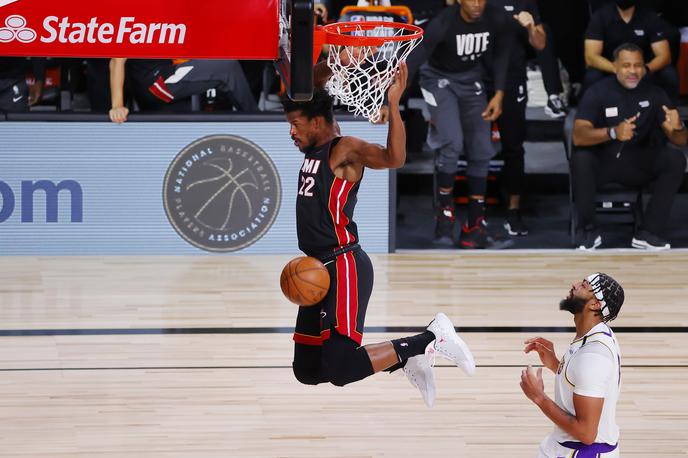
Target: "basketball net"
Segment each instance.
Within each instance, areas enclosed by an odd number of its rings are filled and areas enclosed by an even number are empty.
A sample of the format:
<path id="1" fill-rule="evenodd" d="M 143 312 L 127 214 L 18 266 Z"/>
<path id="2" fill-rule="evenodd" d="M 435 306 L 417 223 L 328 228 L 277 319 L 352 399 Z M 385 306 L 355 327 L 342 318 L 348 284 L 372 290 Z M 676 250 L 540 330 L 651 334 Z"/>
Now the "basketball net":
<path id="1" fill-rule="evenodd" d="M 364 116 L 372 122 L 378 122 L 381 116 L 380 110 L 385 101 L 386 91 L 393 82 L 400 62 L 405 61 L 410 53 L 422 41 L 422 29 L 405 24 L 377 22 L 361 22 L 359 23 L 339 23 L 327 25 L 328 38 L 325 40 L 330 44 L 327 63 L 333 73 L 325 87 L 329 94 L 356 115 Z M 339 35 L 341 42 L 331 37 Z"/>

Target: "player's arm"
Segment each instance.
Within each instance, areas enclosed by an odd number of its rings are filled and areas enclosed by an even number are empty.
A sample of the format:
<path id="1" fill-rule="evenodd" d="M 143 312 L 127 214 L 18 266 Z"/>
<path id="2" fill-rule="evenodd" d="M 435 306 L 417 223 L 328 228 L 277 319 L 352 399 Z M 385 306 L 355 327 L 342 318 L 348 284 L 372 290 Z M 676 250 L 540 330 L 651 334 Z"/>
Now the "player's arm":
<path id="1" fill-rule="evenodd" d="M 665 118 L 661 126 L 669 141 L 678 146 L 685 146 L 688 142 L 688 130 L 680 118 L 678 110 L 674 108 L 669 109 L 666 105 L 662 105 L 663 113 L 664 111 Z"/>
<path id="2" fill-rule="evenodd" d="M 556 355 L 553 342 L 550 341 L 541 337 L 536 337 L 525 340 L 525 345 L 524 352 L 529 353 L 532 351 L 536 351 L 543 365 L 548 368 L 551 372 L 556 374 L 560 363 L 559 359 Z"/>
<path id="3" fill-rule="evenodd" d="M 314 87 L 319 88 L 323 88 L 328 80 L 331 76 L 332 72 L 328 65 L 326 60 L 324 60 L 314 65 L 313 72 L 313 81 Z"/>
<path id="4" fill-rule="evenodd" d="M 661 40 L 650 44 L 655 57 L 651 61 L 647 63 L 646 68 L 652 73 L 659 71 L 671 64 L 671 53 L 669 44 L 668 40 Z"/>
<path id="5" fill-rule="evenodd" d="M 535 403 L 546 416 L 561 429 L 579 441 L 585 444 L 592 444 L 597 436 L 599 422 L 603 408 L 604 402 L 604 398 L 591 397 L 574 394 L 573 399 L 576 415 L 572 415 L 560 408 L 555 402 L 545 395 L 539 402 L 534 401 Z"/>
<path id="6" fill-rule="evenodd" d="M 359 138 L 353 137 L 343 137 L 336 148 L 343 148 L 346 152 L 346 156 L 350 161 L 372 169 L 394 169 L 402 167 L 405 163 L 406 156 L 405 145 L 405 135 L 403 123 L 396 120 L 398 109 L 393 108 L 390 104 L 390 117 L 388 139 L 387 147 L 377 144 L 369 143 Z M 394 129 L 397 133 L 393 134 Z"/>
<path id="7" fill-rule="evenodd" d="M 602 55 L 604 42 L 600 40 L 585 39 L 584 45 L 585 53 L 585 61 L 587 66 L 608 73 L 614 73 L 615 69 L 613 63 Z"/>
<path id="8" fill-rule="evenodd" d="M 615 71 L 613 64 L 609 59 L 603 57 L 604 43 L 608 36 L 608 30 L 609 26 L 605 22 L 600 12 L 591 16 L 585 35 L 584 44 L 584 54 L 586 66 L 608 73 L 614 73 Z"/>
<path id="9" fill-rule="evenodd" d="M 523 392 L 553 423 L 579 441 L 585 444 L 593 443 L 597 435 L 598 427 L 604 403 L 604 398 L 577 395 L 573 394 L 573 401 L 576 414 L 572 415 L 561 408 L 550 398 L 545 394 L 541 367 L 535 372 L 529 367 L 522 371 L 520 385 Z"/>
<path id="10" fill-rule="evenodd" d="M 611 141 L 609 129 L 605 128 L 596 128 L 591 121 L 583 119 L 576 119 L 574 123 L 573 136 L 573 144 L 578 147 L 592 146 Z"/>
<path id="11" fill-rule="evenodd" d="M 534 49 L 541 51 L 545 48 L 546 44 L 546 33 L 543 24 L 539 24 L 528 28 L 529 42 Z"/>
<path id="12" fill-rule="evenodd" d="M 125 70 L 126 58 L 112 58 L 109 63 L 110 77 L 110 87 L 112 108 L 110 109 L 109 114 L 111 121 L 118 123 L 122 123 L 127 120 L 128 112 L 129 111 L 124 105 L 124 92 Z"/>
<path id="13" fill-rule="evenodd" d="M 616 372 L 617 368 L 612 355 L 601 354 L 590 348 L 590 352 L 583 352 L 576 355 L 562 374 L 566 381 L 573 385 L 573 395 L 574 413 L 570 413 L 564 410 L 545 394 L 541 367 L 536 373 L 529 367 L 521 372 L 521 388 L 526 395 L 553 423 L 579 441 L 588 445 L 595 441 L 604 404 L 604 397 L 609 383 L 618 383 Z"/>
<path id="14" fill-rule="evenodd" d="M 514 19 L 524 28 L 527 30 L 529 43 L 532 47 L 539 51 L 543 50 L 546 44 L 546 34 L 543 25 L 539 23 L 536 24 L 535 16 L 531 12 L 524 10 L 518 14 L 514 15 Z"/>
<path id="15" fill-rule="evenodd" d="M 398 168 L 404 165 L 406 158 L 406 137 L 404 125 L 400 115 L 399 102 L 407 84 L 408 72 L 406 64 L 402 61 L 394 81 L 387 92 L 389 111 L 389 127 L 386 147 L 369 143 L 354 137 L 344 137 L 337 146 L 345 149 L 347 158 L 351 161 L 372 169 L 393 168 Z"/>

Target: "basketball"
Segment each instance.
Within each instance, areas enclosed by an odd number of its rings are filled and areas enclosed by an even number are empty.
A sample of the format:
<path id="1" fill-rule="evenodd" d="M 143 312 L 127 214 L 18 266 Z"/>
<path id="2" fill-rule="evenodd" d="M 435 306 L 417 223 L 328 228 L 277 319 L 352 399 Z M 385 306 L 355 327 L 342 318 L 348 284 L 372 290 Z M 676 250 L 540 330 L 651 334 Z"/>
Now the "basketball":
<path id="1" fill-rule="evenodd" d="M 280 278 L 280 286 L 285 297 L 292 302 L 301 306 L 310 306 L 319 303 L 326 295 L 330 285 L 330 277 L 327 269 L 322 262 L 317 259 L 312 257 L 302 256 L 294 259 L 287 263 L 283 269 Z"/>

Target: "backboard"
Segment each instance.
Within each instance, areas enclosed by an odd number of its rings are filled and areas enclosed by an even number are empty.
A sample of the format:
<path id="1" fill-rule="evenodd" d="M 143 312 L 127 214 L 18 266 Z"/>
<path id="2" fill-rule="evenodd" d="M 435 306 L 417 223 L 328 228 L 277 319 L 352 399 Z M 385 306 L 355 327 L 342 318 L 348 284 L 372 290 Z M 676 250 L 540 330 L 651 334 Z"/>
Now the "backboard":
<path id="1" fill-rule="evenodd" d="M 301 101 L 311 100 L 313 91 L 314 40 L 313 36 L 314 24 L 314 0 L 280 0 L 280 36 L 279 57 L 274 63 L 285 85 L 288 95 L 292 100 Z"/>

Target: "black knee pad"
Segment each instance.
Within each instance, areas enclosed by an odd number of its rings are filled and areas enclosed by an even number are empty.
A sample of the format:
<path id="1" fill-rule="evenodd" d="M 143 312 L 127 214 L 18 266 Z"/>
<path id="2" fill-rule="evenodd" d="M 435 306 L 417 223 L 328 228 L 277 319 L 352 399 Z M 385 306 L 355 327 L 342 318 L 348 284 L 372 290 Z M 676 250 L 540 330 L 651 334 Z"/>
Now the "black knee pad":
<path id="1" fill-rule="evenodd" d="M 329 382 L 336 386 L 342 386 L 365 378 L 373 374 L 373 368 L 367 353 L 365 349 L 349 338 L 341 335 L 336 330 L 332 329 L 330 337 L 323 345 L 323 357 L 325 372 Z"/>
<path id="2" fill-rule="evenodd" d="M 295 377 L 300 383 L 308 385 L 316 385 L 320 383 L 324 383 L 324 380 L 321 379 L 318 368 L 297 365 L 296 363 L 293 363 L 292 366 Z"/>
<path id="3" fill-rule="evenodd" d="M 316 385 L 320 383 L 324 383 L 328 381 L 323 372 L 321 366 L 322 347 L 318 346 L 313 346 L 295 343 L 294 352 L 294 360 L 292 364 L 293 372 L 297 380 L 303 384 L 312 385 Z"/>

